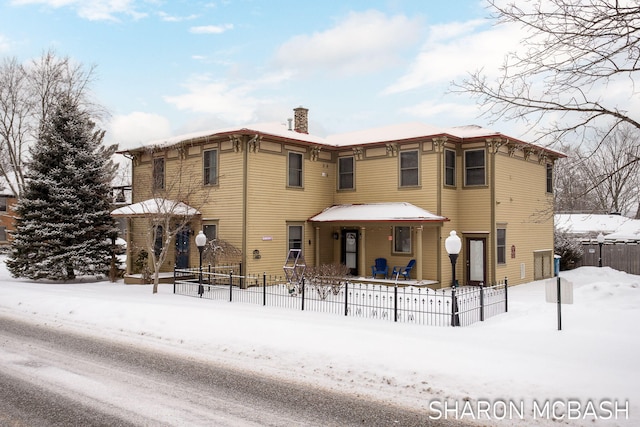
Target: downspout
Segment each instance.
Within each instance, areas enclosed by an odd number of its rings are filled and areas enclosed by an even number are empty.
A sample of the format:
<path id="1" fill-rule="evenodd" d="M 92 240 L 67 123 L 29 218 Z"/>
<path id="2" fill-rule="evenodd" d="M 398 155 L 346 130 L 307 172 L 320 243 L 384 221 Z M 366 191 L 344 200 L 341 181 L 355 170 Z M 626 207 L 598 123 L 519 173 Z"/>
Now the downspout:
<path id="1" fill-rule="evenodd" d="M 490 268 L 490 276 L 486 280 L 491 283 L 496 280 L 496 164 L 495 160 L 496 154 L 500 146 L 500 141 L 497 139 L 489 139 L 488 142 L 489 151 L 491 156 L 490 171 L 490 204 L 491 202 L 490 211 L 490 219 L 491 223 L 490 228 L 491 232 L 489 236 L 490 240 L 488 243 L 490 250 L 490 257 L 491 261 Z"/>
<path id="2" fill-rule="evenodd" d="M 436 213 L 438 216 L 442 216 L 442 201 L 443 175 L 443 168 L 444 146 L 446 142 L 446 137 L 433 139 L 434 147 L 437 153 L 437 180 L 436 189 L 437 187 Z M 442 239 L 442 228 L 444 225 L 444 221 L 436 230 L 436 258 L 438 261 L 436 264 L 436 280 L 440 283 L 442 283 L 442 264 L 443 260 L 442 255 L 443 240 Z"/>
<path id="3" fill-rule="evenodd" d="M 246 275 L 248 266 L 247 249 L 247 243 L 248 209 L 248 177 L 249 173 L 248 156 L 248 137 L 244 135 L 241 147 L 242 152 L 243 150 L 243 174 L 242 217 L 242 267 L 244 271 L 240 272 L 236 273 Z"/>

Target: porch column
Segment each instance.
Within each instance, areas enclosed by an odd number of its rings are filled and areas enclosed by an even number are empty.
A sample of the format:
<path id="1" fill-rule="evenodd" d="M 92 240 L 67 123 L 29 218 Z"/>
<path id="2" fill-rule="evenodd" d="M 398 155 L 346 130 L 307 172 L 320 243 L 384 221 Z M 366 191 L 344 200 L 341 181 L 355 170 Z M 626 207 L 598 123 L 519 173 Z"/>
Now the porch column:
<path id="1" fill-rule="evenodd" d="M 320 227 L 316 225 L 315 230 L 315 265 L 317 268 L 320 264 Z"/>
<path id="2" fill-rule="evenodd" d="M 133 222 L 130 217 L 125 217 L 126 224 L 126 228 L 125 232 L 127 245 L 126 250 L 126 275 L 131 275 L 132 273 L 133 256 L 132 255 L 132 230 Z"/>
<path id="3" fill-rule="evenodd" d="M 423 276 L 422 277 L 423 267 L 423 226 L 418 226 L 420 227 L 416 227 L 416 280 L 422 280 Z"/>
<path id="4" fill-rule="evenodd" d="M 359 257 L 358 264 L 358 274 L 363 277 L 366 277 L 366 271 L 365 264 L 366 260 L 365 247 L 365 233 L 366 227 L 360 227 L 360 240 L 358 243 L 359 247 L 358 248 Z"/>

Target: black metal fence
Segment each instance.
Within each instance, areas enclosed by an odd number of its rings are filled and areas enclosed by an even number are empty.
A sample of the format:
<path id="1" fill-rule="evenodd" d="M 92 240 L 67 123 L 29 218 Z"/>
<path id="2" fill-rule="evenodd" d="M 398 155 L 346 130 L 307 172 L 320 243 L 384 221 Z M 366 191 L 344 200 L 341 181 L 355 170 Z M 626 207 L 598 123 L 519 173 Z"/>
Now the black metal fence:
<path id="1" fill-rule="evenodd" d="M 233 275 L 233 272 L 213 272 L 208 269 L 201 273 L 196 269 L 175 269 L 174 274 L 174 294 L 234 302 L 250 303 L 294 309 L 333 313 L 342 315 L 437 326 L 466 326 L 508 311 L 508 287 L 507 280 L 491 286 L 468 286 L 435 290 L 428 288 L 412 286 L 390 286 L 382 284 L 358 283 L 343 281 L 336 285 L 318 284 L 311 282 L 291 284 L 279 277 Z"/>

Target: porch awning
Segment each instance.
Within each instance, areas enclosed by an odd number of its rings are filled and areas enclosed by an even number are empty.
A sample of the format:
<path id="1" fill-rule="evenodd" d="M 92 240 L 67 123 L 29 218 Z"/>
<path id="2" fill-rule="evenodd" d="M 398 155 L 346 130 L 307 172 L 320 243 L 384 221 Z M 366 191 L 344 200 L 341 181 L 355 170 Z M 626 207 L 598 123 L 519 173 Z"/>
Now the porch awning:
<path id="1" fill-rule="evenodd" d="M 111 212 L 111 216 L 122 217 L 149 217 L 159 215 L 184 216 L 189 216 L 200 215 L 200 212 L 196 209 L 182 202 L 174 201 L 161 198 L 156 198 L 129 205 L 116 209 Z"/>
<path id="2" fill-rule="evenodd" d="M 449 221 L 448 218 L 436 215 L 428 211 L 406 202 L 389 202 L 387 203 L 355 204 L 335 205 L 325 209 L 320 213 L 310 218 L 309 222 L 440 222 Z"/>

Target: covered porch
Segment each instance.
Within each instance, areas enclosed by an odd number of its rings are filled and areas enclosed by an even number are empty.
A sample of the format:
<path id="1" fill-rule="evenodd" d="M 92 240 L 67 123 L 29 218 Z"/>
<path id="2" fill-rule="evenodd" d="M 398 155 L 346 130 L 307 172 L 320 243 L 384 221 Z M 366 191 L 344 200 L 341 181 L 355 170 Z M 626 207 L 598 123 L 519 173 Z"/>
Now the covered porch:
<path id="1" fill-rule="evenodd" d="M 118 218 L 124 218 L 126 222 L 126 269 L 124 279 L 125 284 L 135 284 L 148 283 L 148 278 L 144 272 L 134 271 L 134 248 L 142 249 L 149 252 L 154 251 L 157 255 L 162 251 L 166 251 L 166 261 L 170 266 L 177 265 L 189 266 L 191 254 L 190 246 L 191 226 L 192 219 L 200 217 L 200 211 L 180 201 L 157 198 L 153 198 L 144 201 L 124 206 L 112 211 L 111 216 Z M 173 279 L 173 270 L 171 266 L 169 273 L 159 272 L 159 283 L 171 283 Z M 154 269 L 150 256 L 147 260 L 147 266 L 152 273 Z M 168 241 L 176 243 L 166 246 Z"/>
<path id="2" fill-rule="evenodd" d="M 366 281 L 378 280 L 390 285 L 407 283 L 436 286 L 439 282 L 442 251 L 440 243 L 442 225 L 448 218 L 436 215 L 407 202 L 336 205 L 328 208 L 307 220 L 313 225 L 315 232 L 315 264 L 319 265 L 327 261 L 327 248 L 333 248 L 333 257 L 330 261 L 344 264 L 351 269 L 351 275 Z M 372 275 L 372 268 L 377 258 L 383 258 L 387 266 L 386 274 Z M 407 275 L 394 275 L 392 271 L 407 267 L 413 259 L 413 263 Z M 326 237 L 323 242 L 322 236 L 330 236 L 333 242 L 330 247 Z"/>

